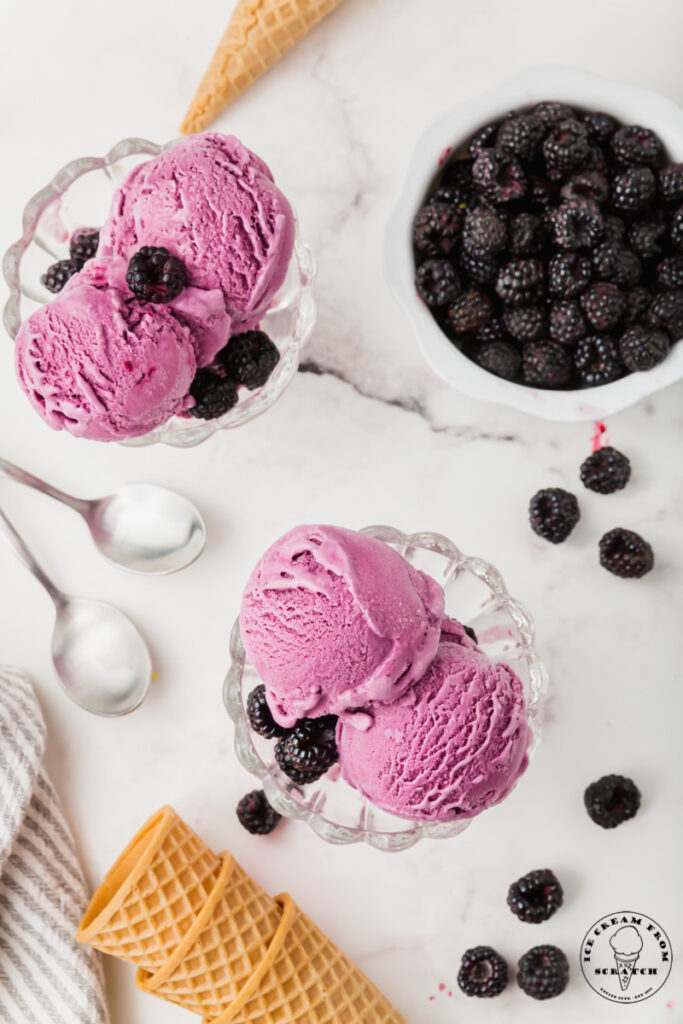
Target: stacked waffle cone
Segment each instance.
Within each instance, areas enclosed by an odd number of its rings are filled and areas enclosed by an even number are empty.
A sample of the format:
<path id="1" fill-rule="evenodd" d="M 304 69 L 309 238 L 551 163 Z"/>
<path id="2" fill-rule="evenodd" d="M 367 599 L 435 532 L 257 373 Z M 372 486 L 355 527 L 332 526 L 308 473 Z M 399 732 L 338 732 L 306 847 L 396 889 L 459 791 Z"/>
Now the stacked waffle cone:
<path id="1" fill-rule="evenodd" d="M 181 128 L 183 135 L 202 131 L 214 117 L 283 56 L 319 22 L 339 4 L 342 0 L 238 0 L 230 21 L 211 62 L 202 80 Z"/>
<path id="2" fill-rule="evenodd" d="M 99 886 L 81 923 L 77 939 L 138 966 L 137 987 L 203 1016 L 205 1024 L 400 1024 L 406 1022 L 360 970 L 329 940 L 286 894 L 273 900 L 227 852 L 217 857 L 168 806 L 152 817 L 127 847 Z"/>

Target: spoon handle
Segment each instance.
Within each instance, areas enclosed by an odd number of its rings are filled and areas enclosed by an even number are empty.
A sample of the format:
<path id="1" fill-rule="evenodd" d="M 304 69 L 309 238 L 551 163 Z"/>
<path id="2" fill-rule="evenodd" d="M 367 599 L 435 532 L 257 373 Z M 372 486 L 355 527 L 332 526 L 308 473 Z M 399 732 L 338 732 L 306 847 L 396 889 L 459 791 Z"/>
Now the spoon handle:
<path id="1" fill-rule="evenodd" d="M 40 566 L 14 527 L 4 511 L 0 508 L 0 530 L 6 542 L 29 571 L 46 590 L 57 606 L 61 605 L 64 601 L 64 596 Z"/>
<path id="2" fill-rule="evenodd" d="M 5 476 L 34 489 L 70 506 L 81 514 L 85 514 L 89 507 L 90 502 L 69 495 L 27 471 L 5 459 L 0 457 L 0 474 Z"/>

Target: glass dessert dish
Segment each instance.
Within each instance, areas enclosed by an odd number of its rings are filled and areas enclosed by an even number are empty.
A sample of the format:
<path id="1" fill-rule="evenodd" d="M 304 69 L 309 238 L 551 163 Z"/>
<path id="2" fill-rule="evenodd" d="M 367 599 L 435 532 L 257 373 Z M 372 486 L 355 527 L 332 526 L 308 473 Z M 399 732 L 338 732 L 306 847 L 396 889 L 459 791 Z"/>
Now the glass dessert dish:
<path id="1" fill-rule="evenodd" d="M 55 297 L 41 284 L 41 276 L 52 262 L 67 257 L 70 234 L 78 227 L 99 227 L 107 215 L 113 194 L 133 168 L 169 148 L 174 142 L 161 146 L 143 139 L 131 138 L 117 143 L 103 158 L 78 158 L 60 170 L 49 183 L 28 202 L 23 213 L 23 235 L 4 255 L 3 271 L 9 290 L 3 316 L 4 324 L 11 338 L 15 339 L 22 324 L 37 308 Z M 202 442 L 218 430 L 240 426 L 266 410 L 278 399 L 297 371 L 301 348 L 311 333 L 316 315 L 312 291 L 316 268 L 314 254 L 297 232 L 292 257 L 282 287 L 262 312 L 261 325 L 280 351 L 280 360 L 264 386 L 254 391 L 241 390 L 239 403 L 223 416 L 213 420 L 177 416 L 147 434 L 121 442 L 129 446 L 146 446 L 158 442 L 177 447 L 190 447 Z"/>
<path id="2" fill-rule="evenodd" d="M 423 838 L 446 838 L 459 834 L 472 822 L 472 817 L 445 822 L 424 822 L 401 818 L 381 810 L 343 780 L 336 764 L 317 782 L 302 787 L 295 784 L 281 771 L 274 757 L 274 743 L 256 734 L 250 727 L 246 713 L 247 696 L 262 681 L 245 655 L 237 620 L 230 638 L 231 667 L 225 680 L 223 694 L 227 710 L 235 725 L 235 747 L 240 762 L 259 779 L 272 806 L 284 816 L 305 820 L 320 837 L 333 844 L 366 843 L 385 852 L 407 849 Z M 497 569 L 480 558 L 465 556 L 447 537 L 427 532 L 407 535 L 387 526 L 373 526 L 361 531 L 392 546 L 416 568 L 430 574 L 444 588 L 446 614 L 474 627 L 480 647 L 492 661 L 507 663 L 519 675 L 524 687 L 527 720 L 532 734 L 527 756 L 531 757 L 540 739 L 542 707 L 547 688 L 547 674 L 535 650 L 533 621 L 524 607 L 510 596 Z"/>

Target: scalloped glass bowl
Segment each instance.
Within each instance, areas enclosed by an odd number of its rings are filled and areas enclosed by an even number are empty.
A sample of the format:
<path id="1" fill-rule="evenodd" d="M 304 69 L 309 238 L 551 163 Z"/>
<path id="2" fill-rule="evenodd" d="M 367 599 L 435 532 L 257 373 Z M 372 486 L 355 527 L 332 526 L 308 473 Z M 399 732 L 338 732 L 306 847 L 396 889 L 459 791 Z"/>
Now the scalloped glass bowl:
<path id="1" fill-rule="evenodd" d="M 77 227 L 101 225 L 108 212 L 113 193 L 135 166 L 158 155 L 173 144 L 159 145 L 143 139 L 130 138 L 120 141 L 102 158 L 83 158 L 75 160 L 59 171 L 49 183 L 28 202 L 23 213 L 23 235 L 3 256 L 3 273 L 10 291 L 2 319 L 8 332 L 14 340 L 23 321 L 40 306 L 54 298 L 41 283 L 40 278 L 50 263 L 68 256 L 68 238 Z M 207 422 L 185 417 L 176 417 L 146 435 L 123 442 L 127 446 L 146 446 L 158 442 L 177 447 L 189 447 L 202 442 L 218 430 L 238 427 L 265 411 L 278 399 L 297 371 L 301 349 L 313 329 L 316 314 L 312 291 L 316 268 L 314 254 L 297 232 L 293 254 L 283 286 L 264 310 L 261 325 L 278 347 L 282 357 L 264 387 L 252 392 L 241 389 L 239 403 L 222 417 Z"/>
<path id="2" fill-rule="evenodd" d="M 383 851 L 397 851 L 409 848 L 423 838 L 447 838 L 459 834 L 471 824 L 471 818 L 442 823 L 426 823 L 401 818 L 382 811 L 342 780 L 338 764 L 316 783 L 303 787 L 295 785 L 281 771 L 274 758 L 274 743 L 257 735 L 249 726 L 245 704 L 250 691 L 262 681 L 245 655 L 237 620 L 230 638 L 231 667 L 225 680 L 223 694 L 227 710 L 235 725 L 235 748 L 241 764 L 260 779 L 270 804 L 284 816 L 305 820 L 320 837 L 333 844 L 365 843 Z M 417 568 L 428 573 L 444 587 L 447 613 L 475 628 L 481 649 L 494 661 L 508 663 L 520 677 L 524 686 L 528 720 L 532 735 L 529 750 L 530 759 L 540 739 L 542 707 L 547 688 L 547 673 L 535 650 L 533 621 L 524 607 L 509 594 L 497 569 L 483 559 L 466 556 L 446 537 L 428 532 L 406 535 L 388 526 L 368 527 L 362 531 L 391 545 Z"/>

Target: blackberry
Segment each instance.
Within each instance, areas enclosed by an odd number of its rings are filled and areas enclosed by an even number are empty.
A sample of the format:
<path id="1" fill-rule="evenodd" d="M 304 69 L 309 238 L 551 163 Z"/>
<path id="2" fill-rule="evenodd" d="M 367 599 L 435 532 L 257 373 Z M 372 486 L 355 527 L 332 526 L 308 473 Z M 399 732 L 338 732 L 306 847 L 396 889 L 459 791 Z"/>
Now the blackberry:
<path id="1" fill-rule="evenodd" d="M 503 204 L 522 198 L 526 189 L 526 180 L 521 166 L 517 160 L 496 149 L 482 149 L 475 160 L 472 169 L 472 176 L 475 189 L 491 204 Z"/>
<path id="2" fill-rule="evenodd" d="M 448 260 L 440 259 L 430 259 L 421 264 L 417 269 L 415 283 L 419 295 L 428 306 L 438 308 L 446 306 L 453 302 L 458 297 L 462 290 L 462 285 L 454 267 Z"/>
<path id="3" fill-rule="evenodd" d="M 472 331 L 488 322 L 493 317 L 493 307 L 488 295 L 479 288 L 473 287 L 464 292 L 448 309 L 447 316 L 447 325 L 450 330 L 457 335 Z"/>
<path id="4" fill-rule="evenodd" d="M 508 334 L 518 341 L 523 342 L 536 341 L 543 337 L 546 332 L 546 319 L 544 311 L 538 306 L 508 307 L 503 314 L 503 323 Z"/>
<path id="5" fill-rule="evenodd" d="M 532 208 L 537 211 L 542 212 L 550 208 L 556 199 L 556 186 L 546 178 L 534 176 L 529 180 L 528 193 L 528 200 Z"/>
<path id="6" fill-rule="evenodd" d="M 580 340 L 574 352 L 574 362 L 582 384 L 587 387 L 595 387 L 610 383 L 625 375 L 626 370 L 619 353 L 618 345 L 611 337 L 604 335 L 593 335 Z"/>
<path id="7" fill-rule="evenodd" d="M 479 154 L 484 149 L 493 147 L 495 139 L 500 127 L 499 122 L 495 121 L 485 125 L 472 136 L 467 146 L 470 157 L 474 160 Z"/>
<path id="8" fill-rule="evenodd" d="M 529 303 L 541 293 L 544 279 L 543 266 L 539 260 L 532 258 L 511 260 L 501 268 L 496 281 L 496 292 L 503 302 L 512 305 L 518 305 Z"/>
<path id="9" fill-rule="evenodd" d="M 540 945 L 531 949 L 521 957 L 518 963 L 517 983 L 528 996 L 538 1000 L 544 1000 L 558 996 L 566 989 L 569 979 L 569 966 L 566 956 L 562 950 L 552 945 Z"/>
<path id="10" fill-rule="evenodd" d="M 522 114 L 506 119 L 499 128 L 496 140 L 496 148 L 521 160 L 528 161 L 532 160 L 543 137 L 544 131 L 544 124 L 536 114 Z"/>
<path id="11" fill-rule="evenodd" d="M 164 247 L 144 246 L 130 258 L 126 275 L 126 281 L 131 291 L 137 299 L 155 303 L 166 303 L 177 297 L 181 293 L 187 282 L 185 267 L 181 260 L 174 256 Z"/>
<path id="12" fill-rule="evenodd" d="M 683 202 L 683 163 L 671 163 L 658 172 L 657 176 L 659 193 L 665 203 L 679 203 Z"/>
<path id="13" fill-rule="evenodd" d="M 663 361 L 668 353 L 670 345 L 669 336 L 664 331 L 636 324 L 628 328 L 621 337 L 619 344 L 621 358 L 626 367 L 632 372 L 642 372 L 650 370 Z"/>
<path id="14" fill-rule="evenodd" d="M 258 734 L 268 739 L 281 737 L 286 735 L 287 730 L 275 722 L 266 699 L 265 686 L 261 684 L 252 690 L 248 697 L 246 709 L 248 720 L 252 729 Z"/>
<path id="15" fill-rule="evenodd" d="M 491 256 L 479 256 L 464 249 L 460 252 L 459 263 L 461 269 L 470 280 L 481 284 L 485 284 L 494 280 L 498 270 L 498 264 L 495 258 Z"/>
<path id="16" fill-rule="evenodd" d="M 69 245 L 71 259 L 83 263 L 96 255 L 99 242 L 99 229 L 85 228 L 79 228 L 72 234 Z"/>
<path id="17" fill-rule="evenodd" d="M 530 213 L 520 213 L 511 219 L 508 228 L 508 244 L 510 252 L 516 256 L 525 256 L 539 253 L 544 243 L 544 231 L 540 218 Z"/>
<path id="18" fill-rule="evenodd" d="M 630 290 L 625 293 L 626 305 L 626 309 L 624 320 L 626 324 L 634 324 L 646 315 L 651 306 L 652 296 L 649 290 L 641 285 Z M 659 322 L 650 324 L 650 326 L 662 326 Z"/>
<path id="19" fill-rule="evenodd" d="M 236 810 L 237 817 L 244 828 L 251 833 L 263 835 L 271 833 L 281 820 L 281 815 L 272 808 L 267 799 L 263 790 L 254 790 L 243 797 L 238 804 Z"/>
<path id="20" fill-rule="evenodd" d="M 626 225 L 623 219 L 615 215 L 606 215 L 604 218 L 605 231 L 604 232 L 604 240 L 607 242 L 623 242 L 626 234 Z"/>
<path id="21" fill-rule="evenodd" d="M 474 351 L 473 359 L 479 366 L 501 378 L 512 381 L 518 376 L 521 365 L 521 357 L 519 352 L 513 344 L 504 340 L 495 340 L 477 345 Z"/>
<path id="22" fill-rule="evenodd" d="M 508 905 L 514 914 L 524 923 L 540 923 L 549 919 L 563 903 L 563 890 L 555 874 L 549 869 L 531 871 L 510 885 L 507 898 Z"/>
<path id="23" fill-rule="evenodd" d="M 589 152 L 585 164 L 585 170 L 590 171 L 596 171 L 607 178 L 609 172 L 609 168 L 602 147 L 595 145 L 589 146 Z"/>
<path id="24" fill-rule="evenodd" d="M 640 281 L 642 274 L 642 265 L 636 254 L 618 242 L 604 242 L 593 252 L 593 265 L 597 276 L 601 279 L 628 288 L 635 286 Z"/>
<path id="25" fill-rule="evenodd" d="M 663 154 L 662 142 L 653 131 L 638 125 L 620 127 L 613 135 L 611 141 L 611 150 L 617 162 L 627 166 L 656 166 Z"/>
<path id="26" fill-rule="evenodd" d="M 648 326 L 664 329 L 677 339 L 683 336 L 683 290 L 678 289 L 665 292 L 655 297 L 647 311 L 646 320 Z"/>
<path id="27" fill-rule="evenodd" d="M 667 241 L 667 231 L 665 222 L 649 221 L 638 221 L 631 226 L 628 233 L 629 243 L 634 252 L 643 259 L 649 259 L 661 256 Z"/>
<path id="28" fill-rule="evenodd" d="M 523 380 L 526 385 L 555 389 L 566 386 L 570 383 L 572 375 L 572 361 L 567 349 L 557 342 L 549 341 L 527 342 L 523 347 L 522 361 Z"/>
<path id="29" fill-rule="evenodd" d="M 656 182 L 655 177 L 651 169 L 647 167 L 631 167 L 614 178 L 612 188 L 612 202 L 615 209 L 631 213 L 641 212 L 649 207 L 656 191 Z"/>
<path id="30" fill-rule="evenodd" d="M 574 174 L 560 190 L 560 195 L 566 200 L 583 199 L 593 201 L 599 205 L 607 201 L 609 194 L 609 185 L 606 176 L 596 170 L 585 170 Z"/>
<path id="31" fill-rule="evenodd" d="M 480 207 L 466 214 L 463 230 L 463 248 L 477 256 L 489 256 L 502 250 L 505 246 L 507 234 L 506 224 L 496 215 L 494 210 L 488 207 Z"/>
<path id="32" fill-rule="evenodd" d="M 549 289 L 551 293 L 560 298 L 566 299 L 575 298 L 584 292 L 590 283 L 592 272 L 591 260 L 588 256 L 575 253 L 563 253 L 554 256 L 549 263 L 548 276 Z"/>
<path id="33" fill-rule="evenodd" d="M 670 257 L 664 260 L 658 265 L 656 275 L 658 285 L 663 289 L 667 290 L 683 288 L 683 255 Z"/>
<path id="34" fill-rule="evenodd" d="M 500 994 L 508 984 L 508 970 L 506 962 L 492 947 L 478 946 L 467 950 L 462 957 L 461 964 L 457 979 L 460 990 L 468 996 L 481 997 L 494 997 Z"/>
<path id="35" fill-rule="evenodd" d="M 209 369 L 199 369 L 196 374 L 190 388 L 190 395 L 195 399 L 195 404 L 188 411 L 193 417 L 206 420 L 216 419 L 222 416 L 237 404 L 238 398 L 237 386 L 234 382 L 221 376 Z"/>
<path id="36" fill-rule="evenodd" d="M 471 188 L 458 185 L 448 185 L 437 188 L 430 196 L 428 200 L 428 204 L 437 203 L 445 203 L 452 206 L 458 207 L 461 213 L 465 212 L 471 201 Z"/>
<path id="37" fill-rule="evenodd" d="M 47 271 L 41 276 L 41 282 L 46 289 L 53 293 L 59 293 L 70 278 L 80 270 L 82 266 L 82 262 L 71 259 L 65 259 L 56 262 L 48 267 Z"/>
<path id="38" fill-rule="evenodd" d="M 610 115 L 606 113 L 597 111 L 593 111 L 582 114 L 581 120 L 586 129 L 589 139 L 600 144 L 607 142 L 617 129 L 618 125 L 615 119 Z"/>
<path id="39" fill-rule="evenodd" d="M 548 127 L 560 122 L 573 118 L 574 114 L 573 110 L 566 104 L 554 101 L 544 101 L 537 104 L 533 109 L 533 114 L 539 117 L 543 124 Z"/>
<path id="40" fill-rule="evenodd" d="M 594 452 L 585 459 L 580 468 L 580 477 L 582 482 L 587 489 L 603 494 L 610 494 L 624 488 L 630 479 L 631 467 L 629 459 L 617 450 L 610 446 L 606 446 Z"/>
<path id="41" fill-rule="evenodd" d="M 553 126 L 543 142 L 543 153 L 549 173 L 565 174 L 571 170 L 581 168 L 585 163 L 589 154 L 589 144 L 586 128 L 572 117 L 558 123 Z"/>
<path id="42" fill-rule="evenodd" d="M 677 210 L 672 219 L 670 229 L 670 235 L 671 241 L 675 249 L 679 251 L 683 250 L 683 206 Z"/>
<path id="43" fill-rule="evenodd" d="M 573 345 L 586 335 L 586 322 L 577 301 L 569 300 L 555 303 L 551 306 L 549 320 L 549 334 L 552 339 L 565 345 Z"/>
<path id="44" fill-rule="evenodd" d="M 279 741 L 278 746 L 286 755 L 289 764 L 299 772 L 307 774 L 314 772 L 324 773 L 339 759 L 335 739 L 337 717 L 332 715 L 311 719 L 305 718 L 298 721 L 294 727 Z"/>
<path id="45" fill-rule="evenodd" d="M 620 322 L 626 311 L 626 302 L 622 293 L 618 286 L 609 282 L 601 282 L 590 287 L 580 300 L 589 322 L 599 331 L 608 330 L 614 327 Z"/>
<path id="46" fill-rule="evenodd" d="M 463 624 L 463 628 L 468 637 L 476 644 L 478 644 L 478 640 L 477 635 L 475 631 L 471 626 Z"/>
<path id="47" fill-rule="evenodd" d="M 413 221 L 413 246 L 421 258 L 429 258 L 449 256 L 454 250 L 461 231 L 462 213 L 457 207 L 449 203 L 439 202 L 430 202 L 419 210 Z"/>
<path id="48" fill-rule="evenodd" d="M 228 378 L 237 385 L 253 390 L 264 386 L 281 357 L 278 350 L 267 334 L 259 330 L 251 330 L 231 337 L 225 348 L 218 354 L 218 361 L 223 367 Z"/>
<path id="49" fill-rule="evenodd" d="M 640 578 L 650 571 L 654 565 L 654 555 L 651 545 L 637 533 L 623 528 L 615 528 L 604 535 L 599 542 L 600 562 L 601 566 L 617 576 L 624 578 Z"/>
<path id="50" fill-rule="evenodd" d="M 575 495 L 561 488 L 547 488 L 539 491 L 532 497 L 529 507 L 529 519 L 532 530 L 538 535 L 554 544 L 559 544 L 566 540 L 580 519 L 579 505 Z"/>
<path id="51" fill-rule="evenodd" d="M 634 782 L 629 778 L 618 775 L 607 775 L 592 783 L 586 789 L 584 795 L 584 805 L 592 821 L 604 828 L 613 828 L 635 816 L 639 809 L 641 801 L 641 794 Z"/>
<path id="52" fill-rule="evenodd" d="M 491 320 L 477 329 L 475 336 L 477 340 L 482 343 L 486 343 L 492 341 L 496 341 L 505 340 L 506 335 L 500 320 Z"/>
<path id="53" fill-rule="evenodd" d="M 585 248 L 593 248 L 602 238 L 604 234 L 604 219 L 597 204 L 589 200 L 575 199 L 573 200 L 564 200 L 561 205 L 551 212 L 550 219 L 556 243 L 561 249 L 574 250 Z"/>
<path id="54" fill-rule="evenodd" d="M 448 161 L 443 170 L 441 177 L 441 185 L 451 187 L 459 190 L 461 195 L 469 195 L 472 190 L 471 176 L 472 164 L 471 160 L 459 158 L 455 158 Z"/>
<path id="55" fill-rule="evenodd" d="M 324 770 L 301 771 L 293 764 L 287 752 L 281 745 L 279 740 L 275 747 L 275 758 L 278 765 L 282 772 L 296 785 L 303 786 L 310 784 L 319 780 L 325 772 Z"/>

